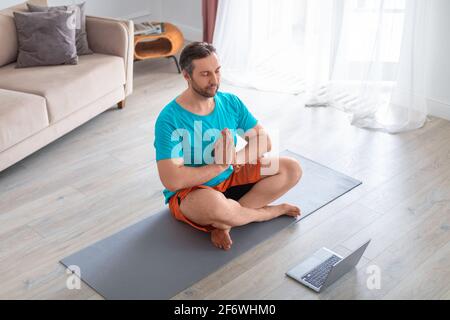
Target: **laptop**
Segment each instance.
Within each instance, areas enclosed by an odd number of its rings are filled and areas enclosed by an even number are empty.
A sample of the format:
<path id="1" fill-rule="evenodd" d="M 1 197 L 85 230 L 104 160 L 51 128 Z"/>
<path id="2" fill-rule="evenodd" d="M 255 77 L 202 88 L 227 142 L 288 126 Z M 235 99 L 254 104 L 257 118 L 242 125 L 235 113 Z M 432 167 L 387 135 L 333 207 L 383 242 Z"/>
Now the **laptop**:
<path id="1" fill-rule="evenodd" d="M 341 277 L 357 265 L 360 259 L 365 251 L 371 240 L 369 240 L 357 249 L 345 257 L 343 257 L 325 247 L 315 252 L 312 256 L 290 270 L 285 274 L 311 289 L 317 292 L 320 292 L 324 289 L 332 284 Z"/>

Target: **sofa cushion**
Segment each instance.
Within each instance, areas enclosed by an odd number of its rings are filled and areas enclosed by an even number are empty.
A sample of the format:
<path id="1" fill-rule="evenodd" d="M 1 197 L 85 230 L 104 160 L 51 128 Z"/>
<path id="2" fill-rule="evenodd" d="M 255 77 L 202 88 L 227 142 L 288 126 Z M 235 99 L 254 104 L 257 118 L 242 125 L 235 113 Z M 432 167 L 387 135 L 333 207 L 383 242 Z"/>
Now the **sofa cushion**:
<path id="1" fill-rule="evenodd" d="M 46 98 L 50 123 L 53 123 L 69 115 L 73 112 L 93 102 L 119 87 L 123 87 L 125 80 L 124 62 L 121 57 L 99 54 L 79 56 L 78 65 L 47 66 L 19 69 L 15 69 L 15 63 L 0 68 L 0 88 L 30 93 L 42 96 Z"/>
<path id="2" fill-rule="evenodd" d="M 49 125 L 45 99 L 40 96 L 19 92 L 0 89 L 0 99 L 2 102 L 0 105 L 0 152 L 5 150 L 23 140 L 45 128 Z"/>
<path id="3" fill-rule="evenodd" d="M 85 2 L 73 5 L 53 6 L 49 7 L 45 6 L 39 6 L 34 4 L 28 3 L 27 4 L 28 9 L 32 12 L 39 12 L 64 11 L 75 11 L 76 15 L 76 44 L 77 54 L 80 55 L 92 54 L 93 52 L 89 48 L 86 30 Z"/>
<path id="4" fill-rule="evenodd" d="M 77 64 L 78 60 L 76 45 L 75 30 L 76 24 L 75 22 L 76 16 L 74 11 L 57 11 L 53 12 L 15 12 L 14 15 L 19 47 L 19 51 L 16 63 L 16 68 L 68 64 Z"/>

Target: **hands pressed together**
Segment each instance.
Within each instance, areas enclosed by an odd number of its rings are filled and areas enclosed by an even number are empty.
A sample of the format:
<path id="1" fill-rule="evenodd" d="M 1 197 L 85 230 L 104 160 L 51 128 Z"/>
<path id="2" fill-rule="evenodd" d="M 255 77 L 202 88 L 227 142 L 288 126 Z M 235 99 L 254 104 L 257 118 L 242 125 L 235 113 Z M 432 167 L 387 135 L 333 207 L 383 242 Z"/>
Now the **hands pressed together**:
<path id="1" fill-rule="evenodd" d="M 223 165 L 227 165 L 227 167 L 231 164 L 236 172 L 242 168 L 243 164 L 237 164 L 237 154 L 235 146 L 233 137 L 229 129 L 226 128 L 221 131 L 222 136 L 219 138 L 217 140 L 214 147 L 214 159 L 216 164 Z"/>

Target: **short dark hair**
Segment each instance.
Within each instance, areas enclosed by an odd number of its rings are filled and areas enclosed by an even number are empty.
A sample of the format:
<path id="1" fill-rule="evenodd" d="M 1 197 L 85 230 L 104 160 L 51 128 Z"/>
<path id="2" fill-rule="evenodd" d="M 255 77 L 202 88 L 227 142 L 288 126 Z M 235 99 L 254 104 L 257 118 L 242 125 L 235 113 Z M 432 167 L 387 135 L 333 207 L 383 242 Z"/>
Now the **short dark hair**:
<path id="1" fill-rule="evenodd" d="M 207 57 L 216 52 L 216 49 L 211 44 L 204 42 L 193 42 L 186 46 L 182 51 L 180 57 L 180 66 L 182 70 L 186 70 L 187 73 L 192 76 L 193 68 L 192 60 L 199 59 Z"/>

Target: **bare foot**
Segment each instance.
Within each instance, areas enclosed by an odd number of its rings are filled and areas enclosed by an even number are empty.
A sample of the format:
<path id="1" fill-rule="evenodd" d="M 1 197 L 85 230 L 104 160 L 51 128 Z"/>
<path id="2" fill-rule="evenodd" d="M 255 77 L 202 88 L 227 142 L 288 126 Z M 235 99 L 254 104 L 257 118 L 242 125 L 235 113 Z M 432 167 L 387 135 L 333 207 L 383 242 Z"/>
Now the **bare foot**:
<path id="1" fill-rule="evenodd" d="M 276 218 L 277 217 L 282 215 L 286 215 L 294 217 L 299 217 L 301 214 L 301 209 L 296 206 L 284 203 L 278 205 L 266 206 L 260 209 L 265 211 L 270 214 L 269 215 L 268 219 Z"/>
<path id="2" fill-rule="evenodd" d="M 211 233 L 211 240 L 214 245 L 219 248 L 224 250 L 228 250 L 231 248 L 232 242 L 231 238 L 229 234 L 230 229 L 225 230 L 219 229 L 214 229 Z"/>

